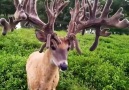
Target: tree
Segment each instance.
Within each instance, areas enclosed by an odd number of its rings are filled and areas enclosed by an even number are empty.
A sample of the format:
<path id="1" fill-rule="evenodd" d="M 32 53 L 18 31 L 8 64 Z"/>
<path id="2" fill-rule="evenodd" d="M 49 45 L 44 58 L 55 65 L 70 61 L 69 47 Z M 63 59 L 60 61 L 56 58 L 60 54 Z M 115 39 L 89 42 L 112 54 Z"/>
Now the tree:
<path id="1" fill-rule="evenodd" d="M 11 0 L 0 0 L 0 14 L 2 14 L 7 17 L 8 17 L 9 14 L 13 14 L 15 11 L 14 4 L 13 6 L 13 1 Z"/>

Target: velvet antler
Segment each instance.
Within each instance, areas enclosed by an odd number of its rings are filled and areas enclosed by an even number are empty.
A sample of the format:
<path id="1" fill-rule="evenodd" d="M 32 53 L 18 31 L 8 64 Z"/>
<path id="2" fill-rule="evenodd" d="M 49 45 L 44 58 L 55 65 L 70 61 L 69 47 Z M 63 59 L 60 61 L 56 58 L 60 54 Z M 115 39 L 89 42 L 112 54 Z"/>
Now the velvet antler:
<path id="1" fill-rule="evenodd" d="M 38 30 L 36 30 L 36 35 L 39 40 L 43 42 L 45 42 L 45 43 L 41 48 L 40 52 L 44 51 L 43 50 L 43 48 L 47 47 L 48 48 L 52 45 L 56 47 L 55 41 L 58 44 L 62 42 L 60 40 L 54 32 L 54 24 L 56 19 L 61 12 L 67 5 L 69 2 L 70 1 L 60 0 L 51 0 L 49 4 L 49 1 L 47 0 L 45 2 L 45 7 L 48 18 L 48 22 L 46 23 L 42 21 L 39 17 L 37 13 L 37 0 L 22 0 L 22 4 L 21 2 L 20 4 L 18 0 L 14 0 L 14 4 L 16 8 L 16 11 L 14 15 L 14 19 L 11 18 L 10 21 L 13 23 L 10 23 L 13 28 L 18 22 L 22 21 L 26 21 L 27 23 L 31 23 L 37 26 L 38 26 Z"/>
<path id="2" fill-rule="evenodd" d="M 2 35 L 6 35 L 7 31 L 8 31 L 10 26 L 9 25 L 8 21 L 4 18 L 1 18 L 0 21 L 0 25 L 2 25 L 3 26 Z"/>
<path id="3" fill-rule="evenodd" d="M 110 8 L 112 4 L 112 0 L 107 0 L 105 5 L 102 9 L 102 5 L 101 7 L 99 0 L 94 0 L 94 2 L 90 2 L 87 0 L 82 0 L 82 2 L 79 2 L 79 0 L 75 0 L 75 6 L 72 10 L 71 8 L 70 15 L 71 13 L 71 19 L 69 23 L 68 32 L 67 37 L 71 37 L 69 36 L 74 35 L 75 38 L 75 35 L 81 31 L 83 31 L 82 33 L 84 34 L 85 33 L 85 29 L 90 28 L 94 28 L 95 30 L 96 35 L 95 40 L 93 44 L 90 49 L 90 51 L 91 51 L 95 50 L 98 44 L 99 38 L 101 36 L 107 37 L 108 36 L 112 33 L 108 32 L 109 29 L 105 28 L 102 27 L 112 27 L 121 28 L 125 28 L 129 26 L 129 21 L 126 19 L 121 20 L 121 17 L 122 19 L 124 15 L 122 13 L 123 9 L 121 6 L 115 14 L 109 17 L 109 14 L 111 10 Z M 78 49 L 79 48 L 77 43 L 76 41 L 75 45 Z M 79 52 L 81 51 L 77 49 L 78 53 Z"/>

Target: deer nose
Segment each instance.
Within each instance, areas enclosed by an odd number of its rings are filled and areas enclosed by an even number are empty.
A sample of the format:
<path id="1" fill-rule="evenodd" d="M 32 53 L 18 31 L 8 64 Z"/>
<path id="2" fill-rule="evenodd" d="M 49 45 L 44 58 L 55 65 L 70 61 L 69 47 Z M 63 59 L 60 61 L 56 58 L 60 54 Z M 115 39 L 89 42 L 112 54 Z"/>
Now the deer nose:
<path id="1" fill-rule="evenodd" d="M 60 65 L 60 69 L 63 71 L 67 70 L 68 66 L 66 63 L 61 63 Z"/>

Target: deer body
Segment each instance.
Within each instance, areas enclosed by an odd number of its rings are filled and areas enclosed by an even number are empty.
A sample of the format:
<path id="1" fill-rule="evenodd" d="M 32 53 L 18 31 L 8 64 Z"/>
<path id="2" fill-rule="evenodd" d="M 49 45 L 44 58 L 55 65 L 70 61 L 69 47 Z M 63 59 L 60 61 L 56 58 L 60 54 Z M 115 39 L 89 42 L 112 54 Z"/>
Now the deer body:
<path id="1" fill-rule="evenodd" d="M 27 62 L 26 67 L 27 74 L 28 86 L 30 90 L 55 90 L 56 87 L 58 83 L 59 79 L 59 68 L 51 62 L 52 56 L 51 57 L 51 52 L 49 49 L 44 52 L 46 53 L 39 53 L 38 51 L 31 54 Z"/>

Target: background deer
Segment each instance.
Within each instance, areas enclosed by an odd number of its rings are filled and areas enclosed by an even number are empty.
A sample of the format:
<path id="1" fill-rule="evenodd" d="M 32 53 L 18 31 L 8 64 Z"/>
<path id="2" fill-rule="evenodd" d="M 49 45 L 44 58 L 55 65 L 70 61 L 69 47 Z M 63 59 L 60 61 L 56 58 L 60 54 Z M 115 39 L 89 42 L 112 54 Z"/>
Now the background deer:
<path id="1" fill-rule="evenodd" d="M 30 90 L 55 90 L 59 80 L 59 69 L 63 70 L 67 70 L 68 66 L 67 56 L 68 54 L 69 49 L 77 48 L 76 49 L 81 55 L 81 50 L 80 50 L 78 41 L 75 35 L 81 31 L 84 33 L 84 29 L 90 28 L 94 28 L 96 31 L 96 35 L 95 40 L 93 44 L 90 49 L 92 52 L 97 47 L 99 38 L 101 36 L 108 36 L 112 33 L 109 33 L 107 27 L 110 27 L 125 28 L 129 26 L 129 23 L 127 19 L 124 19 L 120 20 L 123 16 L 122 12 L 123 10 L 121 7 L 114 15 L 109 17 L 110 7 L 112 3 L 112 0 L 108 0 L 103 8 L 98 4 L 100 4 L 98 0 L 94 0 L 93 4 L 87 0 L 83 0 L 80 2 L 79 0 L 75 0 L 75 6 L 74 8 L 70 10 L 71 18 L 70 22 L 69 23 L 67 31 L 68 31 L 66 36 L 64 37 L 58 37 L 54 31 L 54 24 L 57 17 L 61 12 L 67 5 L 70 1 L 60 0 L 53 0 L 49 3 L 47 0 L 45 3 L 46 11 L 48 18 L 48 23 L 43 22 L 38 16 L 37 12 L 36 5 L 37 0 L 23 0 L 21 4 L 20 4 L 18 0 L 14 0 L 15 8 L 16 6 L 16 11 L 14 15 L 14 18 L 10 17 L 9 25 L 10 29 L 14 29 L 15 26 L 18 22 L 25 21 L 28 23 L 31 23 L 37 26 L 38 28 L 35 33 L 38 40 L 45 43 L 41 46 L 41 47 L 40 51 L 34 52 L 30 55 L 27 61 L 26 68 L 27 74 L 28 86 Z M 42 53 L 44 48 L 48 48 L 47 49 L 44 53 Z M 3 24 L 6 28 L 6 25 L 2 23 L 2 26 Z"/>

